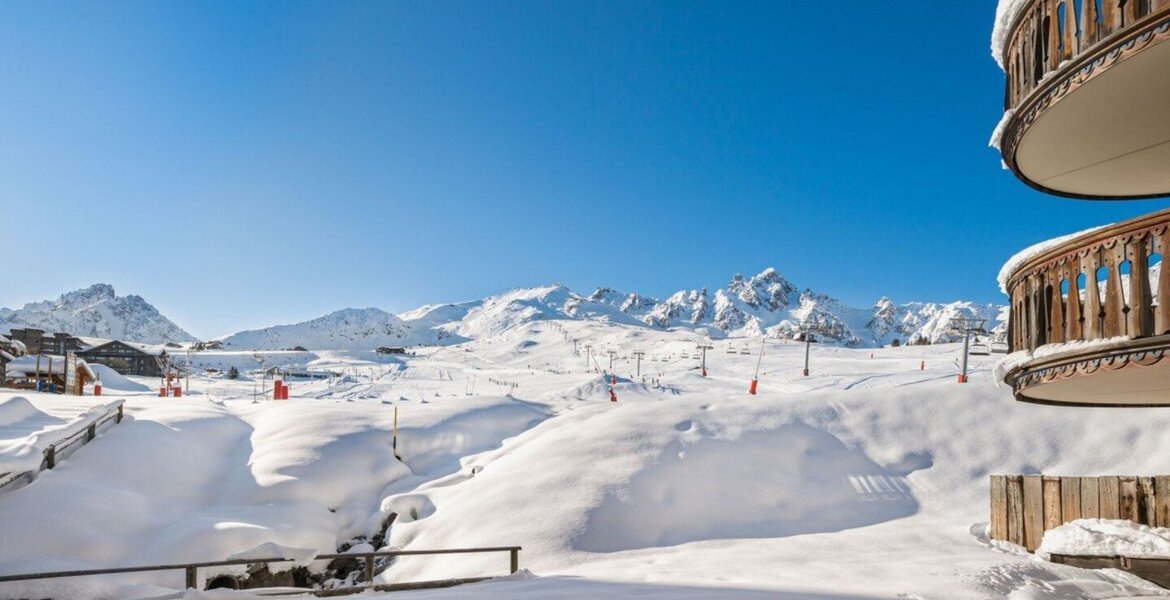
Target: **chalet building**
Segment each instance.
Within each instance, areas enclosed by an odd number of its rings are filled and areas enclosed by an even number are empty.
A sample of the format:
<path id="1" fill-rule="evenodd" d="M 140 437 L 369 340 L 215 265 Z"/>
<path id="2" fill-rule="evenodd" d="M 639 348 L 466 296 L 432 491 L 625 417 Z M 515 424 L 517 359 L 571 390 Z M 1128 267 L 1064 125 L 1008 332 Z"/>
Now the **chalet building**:
<path id="1" fill-rule="evenodd" d="M 165 373 L 169 358 L 164 346 L 157 346 L 110 340 L 77 352 L 77 356 L 89 363 L 95 363 L 104 365 L 123 375 L 132 375 L 152 377 L 162 377 Z"/>
<path id="2" fill-rule="evenodd" d="M 169 361 L 167 346 L 143 344 L 113 340 L 75 336 L 65 333 L 48 334 L 39 328 L 12 329 L 9 343 L 18 342 L 21 349 L 29 355 L 47 355 L 64 356 L 71 352 L 89 363 L 102 364 L 124 375 L 162 377 Z M 4 345 L 0 341 L 0 350 Z"/>
<path id="3" fill-rule="evenodd" d="M 998 141 L 1004 163 L 1023 183 L 1052 196 L 1109 201 L 1170 196 L 1170 20 L 1170 0 L 1103 0 L 1094 3 L 1069 0 L 1025 0 L 1011 17 L 1001 51 L 1006 78 L 1004 116 Z M 1170 406 L 1170 210 L 1164 210 L 1025 250 L 1009 263 L 1003 285 L 1010 299 L 1008 342 L 1011 352 L 1025 351 L 1004 378 L 1019 401 L 1080 406 Z"/>
<path id="4" fill-rule="evenodd" d="M 0 335 L 0 380 L 6 371 L 6 368 L 9 363 L 24 355 L 24 345 L 19 342 L 14 342 L 6 336 Z"/>
<path id="5" fill-rule="evenodd" d="M 22 329 L 12 329 L 9 336 L 12 340 L 23 342 L 28 354 L 45 354 L 64 355 L 68 352 L 73 352 L 83 349 L 85 345 L 82 339 L 69 334 L 60 332 L 48 334 L 42 330 L 33 328 L 26 328 Z"/>

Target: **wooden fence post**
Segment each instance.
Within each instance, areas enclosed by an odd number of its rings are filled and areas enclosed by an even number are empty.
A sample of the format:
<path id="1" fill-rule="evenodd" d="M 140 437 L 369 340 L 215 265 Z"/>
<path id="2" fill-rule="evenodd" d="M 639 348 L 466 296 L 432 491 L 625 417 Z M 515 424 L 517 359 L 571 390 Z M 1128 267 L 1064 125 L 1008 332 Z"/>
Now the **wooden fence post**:
<path id="1" fill-rule="evenodd" d="M 1155 478 L 1155 517 L 1157 527 L 1170 527 L 1170 476 L 1159 476 Z"/>
<path id="2" fill-rule="evenodd" d="M 185 569 L 185 580 L 186 578 L 185 587 L 188 589 L 197 589 L 197 568 L 193 566 L 187 566 Z"/>
<path id="3" fill-rule="evenodd" d="M 1083 518 L 1100 518 L 1100 513 L 1099 480 L 1095 477 L 1081 477 L 1081 514 Z"/>
<path id="4" fill-rule="evenodd" d="M 992 540 L 1008 541 L 1008 510 L 1006 477 L 1001 475 L 993 475 L 990 479 L 991 510 L 990 523 L 990 536 Z"/>
<path id="5" fill-rule="evenodd" d="M 1063 524 L 1061 480 L 1057 477 L 1045 476 L 1042 483 L 1044 497 L 1043 508 L 1044 512 L 1043 525 L 1044 531 L 1054 529 Z"/>
<path id="6" fill-rule="evenodd" d="M 45 452 L 47 468 L 52 470 L 56 464 L 56 445 L 51 445 Z"/>
<path id="7" fill-rule="evenodd" d="M 1156 514 L 1156 504 L 1154 482 L 1153 477 L 1139 477 L 1137 482 L 1138 486 L 1138 506 L 1140 519 L 1139 523 L 1153 527 L 1156 526 L 1157 519 Z"/>
<path id="8" fill-rule="evenodd" d="M 1062 477 L 1060 482 L 1062 523 L 1066 523 L 1082 518 L 1081 477 Z"/>
<path id="9" fill-rule="evenodd" d="M 1024 475 L 1023 480 L 1023 515 L 1025 548 L 1029 551 L 1033 551 L 1039 546 L 1044 530 L 1044 505 L 1043 478 L 1039 475 Z"/>
<path id="10" fill-rule="evenodd" d="M 1140 518 L 1138 502 L 1138 489 L 1137 478 L 1132 476 L 1123 476 L 1119 478 L 1119 499 L 1120 503 L 1119 512 L 1119 518 L 1129 520 L 1135 523 L 1140 523 Z"/>
<path id="11" fill-rule="evenodd" d="M 1008 521 L 1008 541 L 1019 546 L 1026 546 L 1025 540 L 1023 486 L 1023 478 L 1017 475 L 1006 477 L 1007 491 Z"/>
<path id="12" fill-rule="evenodd" d="M 1119 478 L 1115 476 L 1103 476 L 1099 478 L 1100 518 L 1105 519 L 1119 519 L 1120 501 Z"/>
<path id="13" fill-rule="evenodd" d="M 375 557 L 371 556 L 367 556 L 364 567 L 366 583 L 373 585 L 375 573 Z"/>
<path id="14" fill-rule="evenodd" d="M 510 573 L 514 573 L 518 572 L 519 568 L 519 549 L 515 548 L 510 550 Z"/>

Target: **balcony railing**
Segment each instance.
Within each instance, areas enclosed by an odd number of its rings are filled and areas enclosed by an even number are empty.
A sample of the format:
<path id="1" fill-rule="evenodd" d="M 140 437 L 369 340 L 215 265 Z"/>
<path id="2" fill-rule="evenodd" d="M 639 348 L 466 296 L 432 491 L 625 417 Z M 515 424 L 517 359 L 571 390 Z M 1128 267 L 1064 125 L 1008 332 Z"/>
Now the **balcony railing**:
<path id="1" fill-rule="evenodd" d="M 1103 51 L 1111 49 L 1144 31 L 1147 27 L 1170 16 L 1170 0 L 1033 0 L 1018 15 L 1011 26 L 1004 52 L 1004 67 L 1007 78 L 1005 109 L 1015 109 L 1056 71 L 1068 68 L 1070 73 L 1076 72 Z"/>
<path id="2" fill-rule="evenodd" d="M 1090 232 L 1044 251 L 1026 260 L 1009 275 L 1006 287 L 1011 303 L 1009 326 L 1009 344 L 1011 351 L 1026 350 L 1034 351 L 1043 345 L 1082 341 L 1086 342 L 1124 336 L 1133 339 L 1170 334 L 1170 266 L 1165 259 L 1170 245 L 1170 213 L 1168 209 Z"/>

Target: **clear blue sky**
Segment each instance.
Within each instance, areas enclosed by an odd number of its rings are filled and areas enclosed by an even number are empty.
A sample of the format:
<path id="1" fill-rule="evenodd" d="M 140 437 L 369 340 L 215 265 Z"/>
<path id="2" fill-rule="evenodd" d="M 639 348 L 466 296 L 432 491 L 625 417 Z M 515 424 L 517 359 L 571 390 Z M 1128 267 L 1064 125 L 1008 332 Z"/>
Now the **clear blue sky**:
<path id="1" fill-rule="evenodd" d="M 731 274 L 773 266 L 794 282 L 863 306 L 886 294 L 897 300 L 1001 302 L 994 278 L 1004 259 L 1031 242 L 1160 208 L 1157 202 L 1091 203 L 1045 197 L 1012 178 L 986 143 L 1002 109 L 1002 75 L 987 52 L 995 2 L 501 2 L 230 2 L 0 3 L 0 216 L 4 238 L 0 306 L 15 306 L 100 281 L 143 296 L 199 337 L 309 318 L 346 306 L 377 306 L 398 312 L 425 303 L 464 300 L 512 287 L 559 281 L 586 293 L 598 284 L 660 296 L 680 288 L 723 285 Z"/>

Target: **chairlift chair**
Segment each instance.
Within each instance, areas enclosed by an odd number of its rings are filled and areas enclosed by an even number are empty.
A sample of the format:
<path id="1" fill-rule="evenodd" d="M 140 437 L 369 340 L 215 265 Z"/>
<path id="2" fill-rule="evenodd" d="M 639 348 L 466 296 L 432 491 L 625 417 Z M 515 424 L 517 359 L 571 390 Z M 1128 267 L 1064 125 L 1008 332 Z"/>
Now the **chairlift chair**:
<path id="1" fill-rule="evenodd" d="M 986 356 L 991 354 L 991 349 L 988 344 L 979 340 L 979 338 L 975 338 L 975 339 L 969 348 L 969 354 L 975 356 Z"/>

